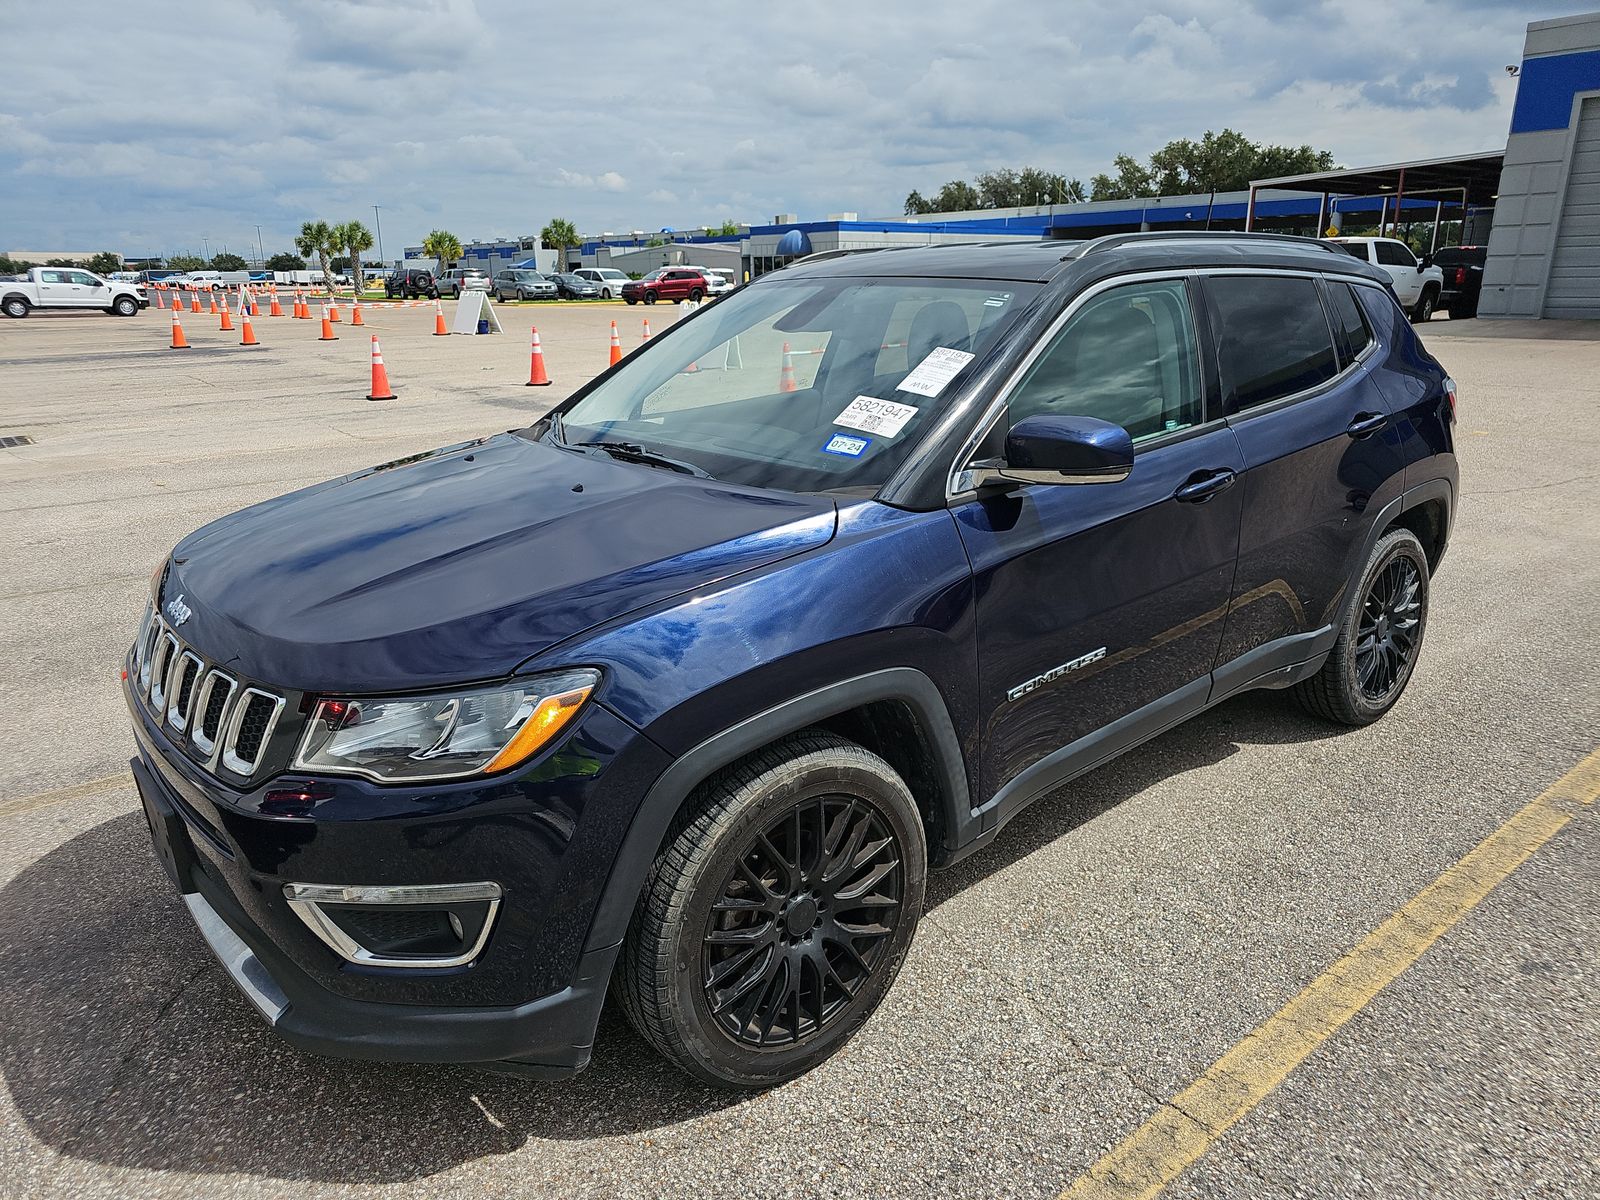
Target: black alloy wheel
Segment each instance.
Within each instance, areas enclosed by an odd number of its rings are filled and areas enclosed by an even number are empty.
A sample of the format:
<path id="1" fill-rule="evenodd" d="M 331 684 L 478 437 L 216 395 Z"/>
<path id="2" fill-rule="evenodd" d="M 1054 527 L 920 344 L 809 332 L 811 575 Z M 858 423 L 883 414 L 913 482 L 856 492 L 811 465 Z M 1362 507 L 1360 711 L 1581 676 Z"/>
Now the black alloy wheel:
<path id="1" fill-rule="evenodd" d="M 1368 699 L 1377 703 L 1385 701 L 1409 673 L 1420 640 L 1422 579 L 1416 565 L 1410 558 L 1398 557 L 1389 562 L 1371 585 L 1363 602 L 1358 627 L 1355 652 L 1358 687 Z"/>
<path id="2" fill-rule="evenodd" d="M 806 800 L 772 820 L 749 841 L 722 885 L 703 936 L 701 973 L 705 1002 L 718 1028 L 732 1041 L 758 1047 L 801 1044 L 825 1031 L 859 994 L 883 959 L 899 921 L 903 852 L 883 816 L 867 801 L 846 795 L 826 795 Z"/>

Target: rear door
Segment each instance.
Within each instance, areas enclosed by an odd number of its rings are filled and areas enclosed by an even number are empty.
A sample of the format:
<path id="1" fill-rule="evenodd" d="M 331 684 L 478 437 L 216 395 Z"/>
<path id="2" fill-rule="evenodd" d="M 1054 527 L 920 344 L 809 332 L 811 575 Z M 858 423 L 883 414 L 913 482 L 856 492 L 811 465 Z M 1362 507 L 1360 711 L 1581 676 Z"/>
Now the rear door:
<path id="1" fill-rule="evenodd" d="M 1420 297 L 1422 286 L 1422 279 L 1417 260 L 1409 248 L 1400 242 L 1388 238 L 1374 242 L 1377 262 L 1391 277 L 1397 297 L 1408 308 L 1414 305 Z"/>
<path id="2" fill-rule="evenodd" d="M 39 272 L 38 279 L 39 300 L 42 306 L 55 307 L 76 307 L 80 305 L 81 289 L 71 283 L 71 272 L 65 269 L 44 269 Z"/>
<path id="3" fill-rule="evenodd" d="M 1204 283 L 1227 421 L 1239 439 L 1245 463 L 1238 568 L 1216 676 L 1219 693 L 1274 670 L 1292 666 L 1326 650 L 1352 575 L 1358 570 L 1374 516 L 1404 488 L 1404 459 L 1388 402 L 1375 377 L 1386 353 L 1347 283 L 1304 274 L 1209 274 Z"/>
<path id="4" fill-rule="evenodd" d="M 1110 752 L 1128 729 L 1105 730 L 1116 721 L 1175 721 L 1203 706 L 1224 625 L 1237 548 L 1242 488 L 1233 485 L 1244 467 L 1236 437 L 1219 416 L 1208 411 L 1192 284 L 1181 277 L 1122 283 L 1090 295 L 1046 338 L 1007 399 L 1007 410 L 981 453 L 991 453 L 1013 423 L 1035 413 L 1088 415 L 1121 424 L 1134 436 L 1137 454 L 1133 473 L 1123 482 L 1097 485 L 1025 485 L 958 503 L 953 510 L 976 580 L 983 782 L 999 821 L 1088 755 Z"/>

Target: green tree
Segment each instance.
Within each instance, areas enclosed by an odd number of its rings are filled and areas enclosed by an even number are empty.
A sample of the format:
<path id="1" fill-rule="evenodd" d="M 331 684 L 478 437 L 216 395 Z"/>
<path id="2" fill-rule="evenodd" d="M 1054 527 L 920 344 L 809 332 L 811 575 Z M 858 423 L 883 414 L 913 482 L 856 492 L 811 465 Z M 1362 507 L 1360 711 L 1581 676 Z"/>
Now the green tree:
<path id="1" fill-rule="evenodd" d="M 25 260 L 14 260 L 0 254 L 0 277 L 23 274 L 38 265 Z"/>
<path id="2" fill-rule="evenodd" d="M 211 259 L 210 264 L 211 269 L 219 271 L 239 271 L 248 269 L 248 263 L 244 258 L 236 254 L 228 252 L 224 252 L 216 255 Z"/>
<path id="3" fill-rule="evenodd" d="M 110 251 L 102 251 L 91 257 L 86 264 L 88 270 L 103 276 L 122 270 L 122 262 L 121 257 Z"/>
<path id="4" fill-rule="evenodd" d="M 169 269 L 186 272 L 200 270 L 206 268 L 206 262 L 201 256 L 190 254 L 180 254 L 167 257 L 166 262 Z"/>
<path id="5" fill-rule="evenodd" d="M 295 244 L 300 253 L 307 256 L 316 255 L 323 275 L 323 284 L 331 290 L 334 271 L 331 262 L 331 257 L 339 248 L 334 239 L 334 229 L 323 221 L 308 221 L 303 224 L 300 233 L 295 240 Z"/>
<path id="6" fill-rule="evenodd" d="M 963 180 L 955 180 L 945 183 L 933 201 L 933 212 L 952 212 L 976 210 L 983 207 L 981 197 L 977 189 Z"/>
<path id="7" fill-rule="evenodd" d="M 75 267 L 82 265 L 75 259 L 58 257 L 47 259 L 43 265 L 50 267 L 64 268 Z"/>
<path id="8" fill-rule="evenodd" d="M 359 221 L 350 221 L 337 227 L 332 231 L 338 247 L 346 251 L 349 259 L 348 266 L 353 284 L 358 290 L 364 290 L 364 278 L 362 271 L 360 254 L 374 245 L 372 233 Z"/>
<path id="9" fill-rule="evenodd" d="M 462 257 L 463 249 L 460 240 L 453 234 L 443 230 L 435 229 L 425 237 L 422 244 L 425 255 L 437 260 L 442 268 L 447 269 L 455 264 Z"/>
<path id="10" fill-rule="evenodd" d="M 582 245 L 574 223 L 564 219 L 556 218 L 549 221 L 540 233 L 540 240 L 547 246 L 558 249 L 558 268 L 565 272 L 568 249 Z"/>
<path id="11" fill-rule="evenodd" d="M 1151 154 L 1147 166 L 1128 155 L 1118 155 L 1114 161 L 1116 175 L 1099 174 L 1092 179 L 1092 198 L 1098 200 L 1245 190 L 1253 180 L 1333 169 L 1332 152 L 1318 150 L 1308 144 L 1295 147 L 1258 144 L 1227 128 L 1219 132 L 1207 131 L 1199 141 L 1178 138 Z"/>
<path id="12" fill-rule="evenodd" d="M 293 271 L 304 270 L 306 266 L 305 260 L 298 256 L 283 251 L 272 256 L 266 260 L 265 269 L 273 271 Z"/>

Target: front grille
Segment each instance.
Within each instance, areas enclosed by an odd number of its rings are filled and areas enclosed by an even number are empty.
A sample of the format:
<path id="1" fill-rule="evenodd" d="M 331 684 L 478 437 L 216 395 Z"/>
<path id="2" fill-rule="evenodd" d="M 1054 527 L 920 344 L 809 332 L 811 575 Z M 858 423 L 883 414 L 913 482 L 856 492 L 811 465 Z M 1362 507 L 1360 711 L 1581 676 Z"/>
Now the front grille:
<path id="1" fill-rule="evenodd" d="M 186 747 L 210 771 L 220 766 L 233 774 L 248 778 L 254 774 L 285 705 L 285 697 L 252 686 L 246 687 L 187 645 L 156 611 L 149 611 L 134 649 L 132 682 L 155 722 L 164 727 L 175 743 Z"/>

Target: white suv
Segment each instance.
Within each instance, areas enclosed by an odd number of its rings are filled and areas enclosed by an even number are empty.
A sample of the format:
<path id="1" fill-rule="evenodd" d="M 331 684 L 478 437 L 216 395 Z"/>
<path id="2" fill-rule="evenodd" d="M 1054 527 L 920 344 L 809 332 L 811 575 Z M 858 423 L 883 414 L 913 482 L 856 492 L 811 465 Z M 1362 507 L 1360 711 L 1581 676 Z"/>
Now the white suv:
<path id="1" fill-rule="evenodd" d="M 1443 288 L 1443 274 L 1440 268 L 1432 266 L 1423 267 L 1406 244 L 1396 239 L 1373 237 L 1330 238 L 1342 249 L 1359 259 L 1377 266 L 1389 275 L 1397 298 L 1415 322 L 1425 322 L 1431 318 Z"/>
<path id="2" fill-rule="evenodd" d="M 623 285 L 630 281 L 628 275 L 616 268 L 580 268 L 572 273 L 593 283 L 600 289 L 601 299 L 613 299 L 621 297 Z"/>

